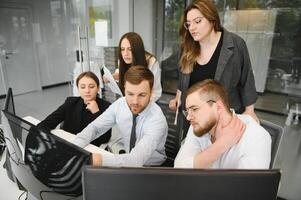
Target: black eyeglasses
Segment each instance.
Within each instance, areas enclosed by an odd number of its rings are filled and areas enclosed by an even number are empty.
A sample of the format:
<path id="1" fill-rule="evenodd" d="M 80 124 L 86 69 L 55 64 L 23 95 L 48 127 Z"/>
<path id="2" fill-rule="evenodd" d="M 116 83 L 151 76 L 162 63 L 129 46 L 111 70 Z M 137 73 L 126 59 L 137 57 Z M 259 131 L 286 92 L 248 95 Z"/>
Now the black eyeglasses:
<path id="1" fill-rule="evenodd" d="M 188 30 L 190 26 L 192 23 L 197 24 L 198 24 L 202 21 L 203 17 L 198 17 L 194 19 L 190 22 L 190 21 L 183 22 L 185 23 L 183 24 L 185 29 Z"/>
<path id="2" fill-rule="evenodd" d="M 189 108 L 186 110 L 182 110 L 183 115 L 187 118 L 187 117 L 189 113 L 193 115 L 197 112 L 197 109 L 198 111 L 200 107 L 191 107 L 193 108 Z M 210 100 L 206 101 L 206 103 L 216 103 L 216 101 L 214 100 Z"/>

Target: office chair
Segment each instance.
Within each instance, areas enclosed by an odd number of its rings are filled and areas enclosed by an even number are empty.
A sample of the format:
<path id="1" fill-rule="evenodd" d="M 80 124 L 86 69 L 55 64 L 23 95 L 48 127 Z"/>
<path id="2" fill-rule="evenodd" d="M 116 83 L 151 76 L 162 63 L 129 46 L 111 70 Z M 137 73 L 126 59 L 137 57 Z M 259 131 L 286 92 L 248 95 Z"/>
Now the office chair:
<path id="1" fill-rule="evenodd" d="M 164 167 L 173 167 L 174 165 L 174 160 L 179 150 L 183 136 L 182 129 L 183 122 L 181 120 L 178 116 L 177 125 L 174 124 L 175 116 L 175 112 L 170 111 L 169 107 L 167 102 L 160 101 L 156 102 L 158 103 L 167 119 L 168 127 L 168 134 L 166 140 L 165 146 L 165 150 L 167 158 L 165 162 L 161 165 Z"/>
<path id="2" fill-rule="evenodd" d="M 277 156 L 278 152 L 282 137 L 283 133 L 283 127 L 280 126 L 269 121 L 264 120 L 260 120 L 260 125 L 268 131 L 271 136 L 272 141 L 271 150 L 271 158 L 270 167 L 268 168 L 272 169 L 274 166 L 275 160 Z"/>

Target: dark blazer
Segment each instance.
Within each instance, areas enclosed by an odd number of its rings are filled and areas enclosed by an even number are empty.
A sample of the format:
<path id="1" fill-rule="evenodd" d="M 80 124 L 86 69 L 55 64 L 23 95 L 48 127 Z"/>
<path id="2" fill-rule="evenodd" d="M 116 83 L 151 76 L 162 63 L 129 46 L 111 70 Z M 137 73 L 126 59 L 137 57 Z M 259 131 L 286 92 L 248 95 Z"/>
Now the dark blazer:
<path id="1" fill-rule="evenodd" d="M 106 110 L 110 105 L 110 103 L 104 100 L 97 97 L 96 100 L 100 111 L 96 113 L 92 114 L 91 112 L 87 110 L 83 100 L 81 97 L 68 97 L 64 103 L 37 125 L 39 127 L 46 130 L 50 130 L 54 129 L 62 122 L 61 128 L 66 131 L 71 133 L 76 134 L 80 132 L 90 123 Z M 101 144 L 106 143 L 110 140 L 111 134 L 111 129 L 104 134 L 90 143 L 98 146 Z"/>
<path id="2" fill-rule="evenodd" d="M 220 82 L 224 87 L 228 95 L 230 107 L 235 109 L 236 113 L 240 113 L 244 112 L 246 106 L 251 105 L 255 103 L 257 98 L 257 94 L 255 86 L 255 82 L 248 51 L 245 41 L 239 36 L 224 29 L 223 30 L 223 42 L 220 54 L 214 79 Z M 182 105 L 185 108 L 186 93 L 188 89 L 190 80 L 190 74 L 184 74 L 180 72 L 180 78 L 178 88 L 182 93 L 181 99 Z"/>

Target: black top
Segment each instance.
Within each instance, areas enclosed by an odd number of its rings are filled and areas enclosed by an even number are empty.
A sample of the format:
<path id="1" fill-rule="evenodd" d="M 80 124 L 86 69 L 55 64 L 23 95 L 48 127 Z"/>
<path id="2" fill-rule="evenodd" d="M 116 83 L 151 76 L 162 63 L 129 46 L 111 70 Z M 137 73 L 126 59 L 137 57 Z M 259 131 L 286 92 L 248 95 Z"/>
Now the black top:
<path id="1" fill-rule="evenodd" d="M 51 130 L 57 127 L 57 125 L 63 122 L 61 128 L 66 131 L 71 133 L 76 134 L 80 132 L 90 123 L 106 110 L 110 105 L 110 103 L 104 100 L 97 97 L 96 101 L 100 110 L 96 113 L 92 113 L 86 109 L 86 105 L 81 97 L 68 97 L 64 103 L 52 113 L 37 125 L 39 127 L 46 130 Z M 104 134 L 90 143 L 98 146 L 101 144 L 106 143 L 110 140 L 111 134 L 111 129 Z"/>
<path id="2" fill-rule="evenodd" d="M 202 65 L 196 62 L 193 67 L 193 70 L 190 77 L 189 87 L 198 82 L 207 79 L 214 79 L 218 63 L 218 60 L 219 58 L 222 45 L 223 37 L 223 31 L 222 33 L 217 46 L 212 56 L 208 62 L 207 64 Z"/>

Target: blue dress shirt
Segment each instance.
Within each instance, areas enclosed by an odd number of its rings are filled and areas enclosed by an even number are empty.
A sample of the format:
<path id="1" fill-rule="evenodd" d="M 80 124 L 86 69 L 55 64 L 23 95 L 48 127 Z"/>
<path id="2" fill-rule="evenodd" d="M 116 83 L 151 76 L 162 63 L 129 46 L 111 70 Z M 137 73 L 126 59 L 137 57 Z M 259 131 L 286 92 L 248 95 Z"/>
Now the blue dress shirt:
<path id="1" fill-rule="evenodd" d="M 124 96 L 116 101 L 101 115 L 92 122 L 80 133 L 76 137 L 74 141 L 75 144 L 81 147 L 88 146 L 89 142 L 99 137 L 116 124 L 120 132 L 126 153 L 127 154 L 120 154 L 102 155 L 103 160 L 102 161 L 103 166 L 121 166 L 140 167 L 144 165 L 160 165 L 166 160 L 165 149 L 165 145 L 168 129 L 167 121 L 160 107 L 151 100 L 148 105 L 138 116 L 136 120 L 136 141 L 135 146 L 129 153 L 129 148 L 132 124 L 132 113 Z"/>

